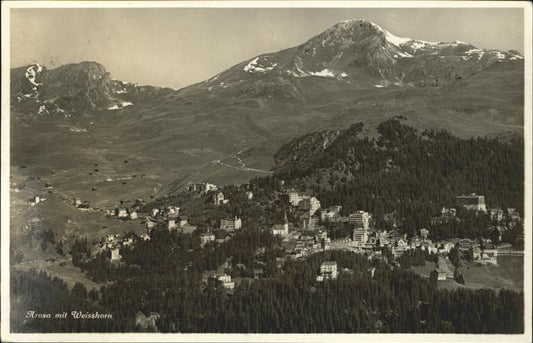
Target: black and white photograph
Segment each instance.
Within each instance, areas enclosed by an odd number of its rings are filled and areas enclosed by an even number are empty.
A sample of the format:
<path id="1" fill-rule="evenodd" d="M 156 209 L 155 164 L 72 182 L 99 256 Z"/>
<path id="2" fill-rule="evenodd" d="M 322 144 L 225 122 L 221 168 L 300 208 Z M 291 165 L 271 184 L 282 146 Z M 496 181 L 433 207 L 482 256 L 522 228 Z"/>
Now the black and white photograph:
<path id="1" fill-rule="evenodd" d="M 2 84 L 1 341 L 172 341 L 295 342 L 412 341 L 531 342 L 531 131 L 531 2 L 404 2 L 320 1 L 122 2 L 2 1 Z"/>

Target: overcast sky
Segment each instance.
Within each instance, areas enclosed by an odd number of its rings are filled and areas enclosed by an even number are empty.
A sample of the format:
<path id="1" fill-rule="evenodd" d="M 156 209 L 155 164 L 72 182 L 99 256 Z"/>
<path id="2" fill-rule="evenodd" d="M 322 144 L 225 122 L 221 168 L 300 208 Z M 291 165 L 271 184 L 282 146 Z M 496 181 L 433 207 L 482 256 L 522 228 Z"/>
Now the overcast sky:
<path id="1" fill-rule="evenodd" d="M 66 63 L 85 61 L 96 61 L 104 65 L 113 77 L 126 81 L 177 88 L 204 80 L 242 61 L 263 53 L 273 52 L 300 44 L 342 20 L 357 18 L 367 19 L 398 36 L 431 41 L 451 41 L 458 40 L 468 42 L 480 48 L 513 49 L 523 52 L 523 9 L 296 9 L 176 9 L 161 8 L 157 9 L 11 9 L 11 66 L 16 67 L 38 62 L 52 69 Z"/>

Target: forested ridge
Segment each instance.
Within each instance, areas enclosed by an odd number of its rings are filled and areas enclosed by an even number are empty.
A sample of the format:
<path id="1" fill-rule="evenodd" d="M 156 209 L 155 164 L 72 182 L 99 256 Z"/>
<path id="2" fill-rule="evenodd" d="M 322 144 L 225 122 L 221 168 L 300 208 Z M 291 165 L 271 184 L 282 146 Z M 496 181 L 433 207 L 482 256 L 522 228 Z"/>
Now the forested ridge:
<path id="1" fill-rule="evenodd" d="M 412 235 L 423 227 L 429 227 L 432 217 L 439 215 L 442 207 L 457 207 L 455 196 L 474 193 L 485 196 L 487 207 L 515 208 L 523 214 L 524 182 L 524 142 L 522 138 L 515 137 L 507 141 L 482 137 L 466 139 L 456 137 L 445 131 L 419 131 L 402 123 L 402 119 L 394 118 L 381 123 L 377 129 L 379 135 L 373 139 L 363 135 L 363 123 L 355 124 L 338 134 L 322 132 L 300 138 L 283 146 L 275 156 L 278 163 L 273 179 L 284 180 L 287 188 L 305 189 L 317 195 L 323 207 L 339 204 L 343 206 L 341 213 L 346 215 L 360 209 L 373 213 L 374 218 L 383 218 L 384 214 L 396 211 L 398 218 L 404 221 L 403 231 Z"/>

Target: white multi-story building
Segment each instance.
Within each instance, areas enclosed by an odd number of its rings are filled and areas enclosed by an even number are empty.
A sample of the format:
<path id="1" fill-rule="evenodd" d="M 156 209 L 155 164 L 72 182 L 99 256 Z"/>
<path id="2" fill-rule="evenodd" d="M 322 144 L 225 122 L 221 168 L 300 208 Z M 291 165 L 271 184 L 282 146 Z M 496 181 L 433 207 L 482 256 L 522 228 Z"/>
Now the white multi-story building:
<path id="1" fill-rule="evenodd" d="M 326 261 L 321 264 L 320 271 L 320 275 L 317 277 L 317 281 L 322 281 L 326 279 L 336 279 L 338 275 L 337 262 L 335 261 Z"/>
<path id="2" fill-rule="evenodd" d="M 289 192 L 289 201 L 292 206 L 298 206 L 298 204 L 304 199 L 309 197 L 298 192 Z"/>
<path id="3" fill-rule="evenodd" d="M 300 210 L 309 211 L 310 216 L 314 215 L 317 210 L 320 209 L 321 205 L 320 201 L 315 197 L 306 197 L 300 201 L 298 206 Z"/>
<path id="4" fill-rule="evenodd" d="M 234 285 L 235 286 L 233 281 L 231 281 L 231 276 L 226 274 L 220 274 L 222 275 L 218 275 L 217 279 L 221 284 L 223 288 L 228 289 L 234 289 Z"/>
<path id="5" fill-rule="evenodd" d="M 235 217 L 232 219 L 222 219 L 220 223 L 220 228 L 227 231 L 234 231 L 240 229 L 242 226 L 242 221 L 239 217 Z"/>
<path id="6" fill-rule="evenodd" d="M 335 217 L 340 215 L 340 211 L 342 208 L 342 206 L 338 205 L 334 205 L 336 206 L 330 206 L 329 208 L 321 210 L 321 220 L 324 221 L 332 221 Z"/>
<path id="7" fill-rule="evenodd" d="M 368 240 L 369 235 L 368 234 L 368 230 L 363 228 L 357 228 L 353 230 L 353 235 L 352 237 L 354 242 L 358 243 L 359 245 L 366 244 Z"/>
<path id="8" fill-rule="evenodd" d="M 483 212 L 487 212 L 485 201 L 485 197 L 481 195 L 477 195 L 474 193 L 470 195 L 465 195 L 457 196 L 456 199 L 459 204 L 460 205 L 469 210 L 479 211 Z"/>
<path id="9" fill-rule="evenodd" d="M 359 210 L 349 215 L 349 222 L 354 225 L 358 228 L 363 228 L 367 230 L 369 229 L 370 218 L 370 214 L 367 212 Z"/>
<path id="10" fill-rule="evenodd" d="M 217 186 L 213 184 L 207 183 L 197 183 L 195 184 L 190 184 L 188 187 L 188 191 L 191 192 L 195 192 L 206 193 L 210 191 L 218 189 L 217 188 Z"/>

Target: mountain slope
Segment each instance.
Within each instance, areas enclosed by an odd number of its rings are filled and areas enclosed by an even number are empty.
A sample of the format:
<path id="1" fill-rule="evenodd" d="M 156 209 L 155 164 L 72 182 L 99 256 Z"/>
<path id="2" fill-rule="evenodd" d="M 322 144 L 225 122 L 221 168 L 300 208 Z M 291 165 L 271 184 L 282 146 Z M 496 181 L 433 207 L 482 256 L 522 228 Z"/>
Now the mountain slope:
<path id="1" fill-rule="evenodd" d="M 144 100 L 170 93 L 172 89 L 147 86 L 143 87 L 113 79 L 101 64 L 94 62 L 83 62 L 76 64 L 67 64 L 54 69 L 48 69 L 38 64 L 11 69 L 11 99 L 12 107 L 22 112 L 33 114 L 43 115 L 51 113 L 68 117 L 86 114 L 99 110 L 114 110 L 133 105 L 132 100 Z"/>
<path id="2" fill-rule="evenodd" d="M 523 131 L 523 59 L 518 53 L 478 49 L 464 42 L 436 43 L 397 37 L 376 25 L 363 20 L 350 20 L 336 25 L 299 46 L 258 56 L 242 62 L 203 82 L 178 90 L 136 85 L 113 79 L 101 65 L 90 61 L 51 69 L 36 65 L 11 70 L 12 150 L 13 164 L 29 166 L 25 172 L 46 177 L 55 184 L 62 183 L 72 196 L 80 195 L 95 203 L 115 203 L 118 195 L 125 197 L 146 194 L 158 195 L 178 190 L 191 181 L 209 181 L 220 183 L 244 182 L 253 176 L 264 175 L 274 166 L 273 155 L 282 144 L 298 136 L 317 131 L 343 129 L 357 122 L 364 122 L 364 135 L 375 136 L 378 123 L 395 116 L 407 117 L 405 123 L 418 129 L 445 129 L 460 137 L 521 135 Z M 125 185 L 104 180 L 131 176 Z M 93 172 L 94 164 L 98 164 L 99 172 Z"/>

